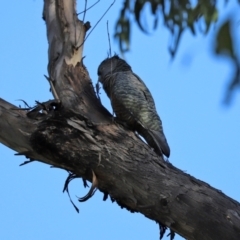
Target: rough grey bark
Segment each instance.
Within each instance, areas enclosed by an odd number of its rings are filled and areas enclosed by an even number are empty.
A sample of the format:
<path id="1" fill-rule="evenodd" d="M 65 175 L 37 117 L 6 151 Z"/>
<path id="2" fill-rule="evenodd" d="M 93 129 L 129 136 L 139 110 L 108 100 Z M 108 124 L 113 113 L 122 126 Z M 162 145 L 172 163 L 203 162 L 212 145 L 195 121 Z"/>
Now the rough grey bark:
<path id="1" fill-rule="evenodd" d="M 59 98 L 61 105 L 54 108 L 30 114 L 0 99 L 0 142 L 12 149 L 30 158 L 68 170 L 87 180 L 92 181 L 92 169 L 98 178 L 98 189 L 116 201 L 121 206 L 133 211 L 141 213 L 150 219 L 160 222 L 187 239 L 207 240 L 220 239 L 240 240 L 240 204 L 207 184 L 179 170 L 158 156 L 131 131 L 112 121 L 112 116 L 101 104 L 95 94 L 87 71 L 82 63 L 82 53 L 83 41 L 87 27 L 77 19 L 74 1 L 54 0 L 56 1 L 44 0 L 44 17 L 46 21 L 49 46 L 49 78 L 56 90 L 55 96 Z"/>

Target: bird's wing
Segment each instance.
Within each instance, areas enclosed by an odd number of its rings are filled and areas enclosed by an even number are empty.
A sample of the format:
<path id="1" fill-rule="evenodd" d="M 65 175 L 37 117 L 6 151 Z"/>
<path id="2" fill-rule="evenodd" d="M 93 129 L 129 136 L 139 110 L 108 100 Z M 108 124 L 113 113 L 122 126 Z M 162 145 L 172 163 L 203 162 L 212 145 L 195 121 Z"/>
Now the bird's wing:
<path id="1" fill-rule="evenodd" d="M 111 87 L 111 96 L 109 96 L 112 102 L 113 108 L 118 108 L 118 105 L 121 105 L 121 109 L 123 108 L 133 116 L 140 122 L 143 124 L 145 122 L 145 118 L 150 118 L 156 111 L 154 101 L 149 90 L 148 89 L 141 79 L 130 71 L 124 72 L 119 72 L 112 74 L 111 78 L 114 79 L 114 83 Z M 144 127 L 149 128 L 149 126 L 147 126 Z"/>
<path id="2" fill-rule="evenodd" d="M 139 76 L 134 73 L 133 72 L 134 79 L 139 90 L 141 91 L 148 103 L 150 108 L 154 108 L 155 110 L 155 103 L 153 98 L 149 90 L 145 84 Z"/>
<path id="3" fill-rule="evenodd" d="M 125 113 L 128 117 L 133 119 L 140 125 L 138 129 L 139 133 L 145 138 L 149 145 L 157 149 L 158 155 L 162 152 L 168 157 L 170 154 L 170 150 L 167 141 L 163 132 L 162 123 L 160 118 L 157 113 L 152 95 L 147 87 L 141 79 L 141 78 L 131 72 L 125 72 L 115 76 L 115 82 L 114 91 L 122 92 L 118 95 L 123 97 L 119 101 L 121 104 L 121 108 Z"/>
<path id="4" fill-rule="evenodd" d="M 149 90 L 145 84 L 139 76 L 133 73 L 132 76 L 131 80 L 134 82 L 133 86 L 136 86 L 137 95 L 140 100 L 141 98 L 142 106 L 141 111 L 138 112 L 140 120 L 143 122 L 144 122 L 144 127 L 148 129 L 152 129 L 152 127 L 151 123 L 149 122 L 148 124 L 148 120 L 152 122 L 152 121 L 157 120 L 157 122 L 161 125 L 162 123 L 157 113 L 154 100 Z M 153 128 L 153 129 L 157 130 L 154 127 Z"/>

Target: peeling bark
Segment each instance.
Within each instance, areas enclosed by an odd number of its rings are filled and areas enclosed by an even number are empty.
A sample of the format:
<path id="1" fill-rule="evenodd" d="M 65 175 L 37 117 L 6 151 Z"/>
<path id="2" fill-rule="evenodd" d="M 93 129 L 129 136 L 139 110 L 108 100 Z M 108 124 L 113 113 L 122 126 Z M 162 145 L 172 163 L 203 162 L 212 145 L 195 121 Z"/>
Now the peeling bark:
<path id="1" fill-rule="evenodd" d="M 92 181 L 92 170 L 96 175 L 98 182 L 98 189 L 103 192 L 105 199 L 107 194 L 122 207 L 134 212 L 139 212 L 151 219 L 165 225 L 185 238 L 201 240 L 225 239 L 240 240 L 240 204 L 207 184 L 183 172 L 161 158 L 130 130 L 114 122 L 111 115 L 101 104 L 95 93 L 88 73 L 82 62 L 82 49 L 87 26 L 76 18 L 75 1 L 53 0 L 45 0 L 43 14 L 47 27 L 47 34 L 49 45 L 49 62 L 48 67 L 49 79 L 56 92 L 55 97 L 61 103 L 60 107 L 47 112 L 41 111 L 34 118 L 28 111 L 22 110 L 0 99 L 0 142 L 12 149 L 30 158 L 68 170 L 80 177 Z"/>

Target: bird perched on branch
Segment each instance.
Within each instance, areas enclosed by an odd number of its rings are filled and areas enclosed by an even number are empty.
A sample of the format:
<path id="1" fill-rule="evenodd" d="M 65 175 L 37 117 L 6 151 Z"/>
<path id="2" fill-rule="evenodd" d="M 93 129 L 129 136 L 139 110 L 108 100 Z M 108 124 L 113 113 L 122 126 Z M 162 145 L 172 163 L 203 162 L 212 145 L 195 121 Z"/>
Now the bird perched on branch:
<path id="1" fill-rule="evenodd" d="M 113 110 L 115 112 L 117 119 L 127 124 L 133 131 L 137 131 L 156 152 L 161 157 L 163 153 L 168 158 L 170 154 L 170 149 L 164 134 L 161 120 L 157 113 L 152 95 L 140 77 L 133 73 L 131 67 L 127 62 L 115 55 L 115 56 L 106 59 L 99 65 L 98 70 L 99 82 L 101 82 L 106 93 L 110 99 Z"/>

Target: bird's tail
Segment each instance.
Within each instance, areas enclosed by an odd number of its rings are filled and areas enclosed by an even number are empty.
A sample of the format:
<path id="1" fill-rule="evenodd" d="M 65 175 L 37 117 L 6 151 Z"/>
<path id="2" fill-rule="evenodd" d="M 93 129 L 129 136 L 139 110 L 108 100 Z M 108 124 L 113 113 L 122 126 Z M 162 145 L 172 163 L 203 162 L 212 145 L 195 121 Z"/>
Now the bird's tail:
<path id="1" fill-rule="evenodd" d="M 166 139 L 163 133 L 159 133 L 159 131 L 158 131 L 147 129 L 146 130 L 145 128 L 140 131 L 142 132 L 139 132 L 144 138 L 149 145 L 153 148 L 158 155 L 162 156 L 163 153 L 166 157 L 168 157 L 170 156 L 170 149 Z"/>
<path id="2" fill-rule="evenodd" d="M 155 145 L 157 145 L 157 147 L 168 159 L 170 155 L 170 149 L 166 139 L 163 133 L 159 133 L 159 132 L 153 130 L 149 130 L 149 132 L 152 136 L 153 140 L 154 138 Z"/>

